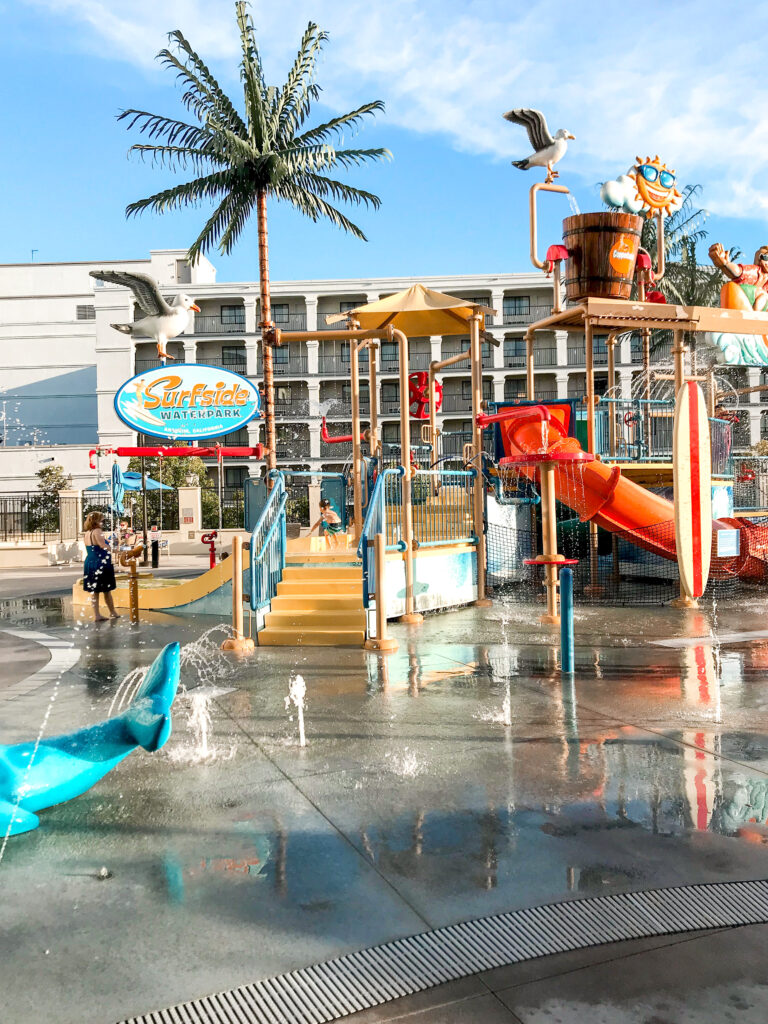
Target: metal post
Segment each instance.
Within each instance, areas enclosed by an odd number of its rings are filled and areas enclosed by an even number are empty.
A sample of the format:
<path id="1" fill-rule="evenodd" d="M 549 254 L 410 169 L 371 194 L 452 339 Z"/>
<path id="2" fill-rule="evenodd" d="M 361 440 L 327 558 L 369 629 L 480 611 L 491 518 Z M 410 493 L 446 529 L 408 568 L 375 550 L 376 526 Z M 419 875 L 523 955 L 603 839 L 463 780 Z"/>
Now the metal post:
<path id="1" fill-rule="evenodd" d="M 369 360 L 369 394 L 370 416 L 369 448 L 371 457 L 376 457 L 379 446 L 378 431 L 378 404 L 376 359 L 379 346 L 374 342 L 368 342 Z"/>
<path id="2" fill-rule="evenodd" d="M 674 359 L 675 389 L 676 398 L 685 381 L 685 346 L 683 340 L 683 332 L 680 330 L 674 330 L 673 335 L 674 340 L 672 351 Z"/>
<path id="3" fill-rule="evenodd" d="M 375 566 L 376 633 L 376 637 L 367 639 L 364 645 L 366 650 L 382 653 L 392 653 L 398 649 L 397 641 L 387 636 L 386 592 L 385 587 L 386 558 L 385 549 L 385 538 L 383 533 L 377 533 L 369 544 L 373 543 Z"/>
<path id="4" fill-rule="evenodd" d="M 223 528 L 223 505 L 222 486 L 223 464 L 221 453 L 218 450 L 217 455 L 217 461 L 218 501 L 218 526 L 219 534 L 221 535 Z"/>
<path id="5" fill-rule="evenodd" d="M 243 616 L 243 541 L 241 535 L 234 535 L 232 543 L 231 564 L 232 578 L 232 616 L 233 636 L 223 641 L 220 649 L 234 651 L 240 653 L 246 653 L 255 649 L 254 639 L 244 637 Z"/>
<path id="6" fill-rule="evenodd" d="M 574 634 L 573 581 L 572 569 L 565 567 L 561 570 L 560 577 L 561 636 L 561 673 L 566 674 L 572 674 L 575 669 Z"/>
<path id="7" fill-rule="evenodd" d="M 540 620 L 544 623 L 555 624 L 559 623 L 557 589 L 557 566 L 553 563 L 558 559 L 557 544 L 555 475 L 555 464 L 552 462 L 541 465 L 541 500 L 543 555 L 549 565 L 545 563 L 545 585 L 547 593 L 547 610 Z"/>
<path id="8" fill-rule="evenodd" d="M 608 388 L 609 394 L 612 393 L 615 386 L 615 348 L 616 336 L 615 332 L 611 332 L 608 336 L 607 341 L 608 365 Z M 609 450 L 611 457 L 615 457 L 616 451 L 616 434 L 615 407 L 612 403 L 608 403 L 609 421 Z"/>
<path id="9" fill-rule="evenodd" d="M 526 391 L 528 400 L 533 400 L 535 396 L 534 371 L 534 362 L 533 339 L 533 335 L 527 332 L 525 337 L 526 345 Z"/>
<path id="10" fill-rule="evenodd" d="M 352 448 L 353 454 L 352 465 L 353 487 L 353 527 L 354 543 L 358 543 L 362 529 L 362 501 L 361 468 L 360 421 L 359 368 L 359 353 L 358 344 L 362 346 L 366 343 L 350 340 L 351 417 L 352 429 Z M 359 324 L 351 320 L 350 325 L 353 329 Z"/>
<path id="11" fill-rule="evenodd" d="M 410 440 L 410 413 L 408 401 L 408 339 L 403 332 L 393 329 L 392 336 L 397 338 L 399 358 L 400 418 L 400 435 L 401 461 L 404 471 L 402 479 L 402 521 L 405 567 L 405 613 L 399 620 L 407 623 L 417 624 L 423 622 L 423 616 L 415 611 L 414 589 L 413 542 L 412 475 Z"/>
<path id="12" fill-rule="evenodd" d="M 595 455 L 595 402 L 594 379 L 593 336 L 593 328 L 590 320 L 585 320 L 585 327 L 586 384 L 587 414 L 587 451 Z"/>
<path id="13" fill-rule="evenodd" d="M 478 596 L 474 604 L 481 607 L 489 607 L 492 602 L 486 597 L 485 588 L 486 551 L 484 523 L 484 488 L 482 466 L 482 428 L 477 422 L 482 410 L 482 354 L 480 340 L 480 324 L 483 320 L 483 316 L 476 313 L 470 317 L 470 339 L 473 431 L 473 460 L 476 473 L 473 492 L 473 527 L 477 542 L 477 588 Z"/>
<path id="14" fill-rule="evenodd" d="M 147 500 L 146 477 L 146 470 L 145 457 L 141 456 L 141 475 L 142 497 L 142 526 L 143 542 L 142 565 L 148 566 L 148 545 L 147 522 Z"/>

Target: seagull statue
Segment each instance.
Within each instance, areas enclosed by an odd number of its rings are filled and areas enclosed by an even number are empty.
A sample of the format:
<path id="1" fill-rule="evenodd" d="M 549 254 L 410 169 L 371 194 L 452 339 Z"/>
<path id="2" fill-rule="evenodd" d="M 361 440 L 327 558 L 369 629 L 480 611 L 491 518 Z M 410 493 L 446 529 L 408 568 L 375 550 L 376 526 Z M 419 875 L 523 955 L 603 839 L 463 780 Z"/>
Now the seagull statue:
<path id="1" fill-rule="evenodd" d="M 183 293 L 176 296 L 171 304 L 163 298 L 154 279 L 144 274 L 125 271 L 91 271 L 90 276 L 100 280 L 130 288 L 133 292 L 138 305 L 145 316 L 130 324 L 110 324 L 114 329 L 135 338 L 146 337 L 155 340 L 158 354 L 164 365 L 167 359 L 174 359 L 166 351 L 167 342 L 182 334 L 189 324 L 191 311 L 200 312 L 200 308 L 196 305 L 191 297 Z"/>
<path id="2" fill-rule="evenodd" d="M 522 160 L 511 162 L 514 166 L 524 171 L 537 166 L 548 168 L 545 183 L 550 183 L 560 174 L 553 170 L 553 165 L 562 159 L 567 149 L 567 140 L 576 138 L 564 129 L 558 130 L 554 137 L 550 134 L 544 115 L 538 110 L 520 108 L 509 111 L 502 116 L 507 120 L 525 127 L 531 144 L 534 150 L 532 155 Z"/>

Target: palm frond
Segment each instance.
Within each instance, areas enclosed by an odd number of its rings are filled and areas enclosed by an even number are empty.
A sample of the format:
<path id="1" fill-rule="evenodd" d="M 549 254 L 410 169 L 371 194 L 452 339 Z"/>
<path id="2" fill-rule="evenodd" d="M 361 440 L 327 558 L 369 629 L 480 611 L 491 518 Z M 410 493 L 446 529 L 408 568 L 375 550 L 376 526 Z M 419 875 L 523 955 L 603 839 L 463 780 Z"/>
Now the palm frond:
<path id="1" fill-rule="evenodd" d="M 199 173 L 207 168 L 209 164 L 217 164 L 221 167 L 228 166 L 226 158 L 217 152 L 215 148 L 180 146 L 135 144 L 129 148 L 129 153 L 137 153 L 142 161 L 150 158 L 153 165 L 167 167 L 173 169 L 185 169 L 191 166 Z"/>
<path id="2" fill-rule="evenodd" d="M 278 95 L 274 110 L 275 126 L 275 134 L 278 139 L 293 137 L 297 128 L 302 124 L 312 102 L 319 94 L 319 88 L 311 81 L 317 59 L 324 43 L 328 39 L 327 33 L 320 31 L 316 24 L 310 21 L 302 38 L 296 58 L 283 87 Z"/>
<path id="3" fill-rule="evenodd" d="M 137 126 L 140 133 L 147 133 L 149 138 L 163 138 L 169 145 L 178 144 L 184 146 L 195 146 L 207 136 L 205 128 L 137 109 L 125 109 L 117 117 L 118 121 L 130 119 L 126 127 L 128 131 Z"/>
<path id="4" fill-rule="evenodd" d="M 187 258 L 192 264 L 198 256 L 206 253 L 217 247 L 222 253 L 229 253 L 252 211 L 256 196 L 245 196 L 239 191 L 235 190 L 228 193 L 213 212 L 187 253 Z"/>
<path id="5" fill-rule="evenodd" d="M 348 113 L 337 117 L 308 131 L 294 139 L 293 144 L 299 146 L 320 141 L 326 142 L 339 137 L 345 127 L 357 129 L 361 124 L 365 115 L 385 111 L 384 101 L 377 100 L 360 107 Z"/>
<path id="6" fill-rule="evenodd" d="M 306 188 L 300 188 L 290 184 L 286 183 L 280 185 L 272 192 L 276 198 L 286 200 L 302 213 L 314 222 L 322 219 L 326 219 L 355 237 L 366 242 L 367 238 L 360 228 L 352 222 L 341 212 L 323 199 Z"/>
<path id="7" fill-rule="evenodd" d="M 232 184 L 232 172 L 225 169 L 164 190 L 150 197 L 130 203 L 126 208 L 126 217 L 138 215 L 148 209 L 160 213 L 190 205 L 197 205 L 204 201 L 215 200 L 228 191 Z"/>
<path id="8" fill-rule="evenodd" d="M 266 86 L 259 52 L 255 40 L 255 33 L 252 19 L 248 13 L 245 0 L 238 0 L 235 6 L 237 23 L 240 33 L 242 56 L 240 67 L 241 79 L 243 83 L 244 95 L 249 137 L 258 151 L 264 153 L 270 140 L 265 105 Z"/>
<path id="9" fill-rule="evenodd" d="M 299 171 L 314 171 L 334 168 L 337 164 L 347 168 L 355 166 L 360 166 L 370 161 L 393 159 L 390 151 L 384 148 L 345 150 L 338 150 L 329 144 L 297 147 L 292 146 L 285 150 L 281 151 L 281 157 L 290 168 Z"/>
<path id="10" fill-rule="evenodd" d="M 381 199 L 377 196 L 366 191 L 320 175 L 310 173 L 302 175 L 297 181 L 304 187 L 320 196 L 330 196 L 336 201 L 347 202 L 379 209 L 381 205 Z"/>
<path id="11" fill-rule="evenodd" d="M 177 78 L 185 82 L 187 87 L 182 99 L 186 106 L 194 111 L 201 121 L 205 121 L 205 115 L 213 112 L 217 113 L 220 120 L 224 121 L 231 130 L 245 134 L 247 129 L 240 115 L 207 66 L 195 51 L 180 30 L 175 30 L 168 35 L 186 56 L 186 62 L 180 61 L 177 56 L 167 49 L 162 50 L 158 55 L 164 65 L 177 69 Z"/>

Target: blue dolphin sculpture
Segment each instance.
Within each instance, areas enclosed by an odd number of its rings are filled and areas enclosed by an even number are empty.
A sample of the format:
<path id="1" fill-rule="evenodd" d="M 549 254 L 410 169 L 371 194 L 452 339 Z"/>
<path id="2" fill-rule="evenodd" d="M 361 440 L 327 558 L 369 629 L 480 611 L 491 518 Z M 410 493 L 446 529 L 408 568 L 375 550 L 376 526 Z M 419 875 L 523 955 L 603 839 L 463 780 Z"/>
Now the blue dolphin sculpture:
<path id="1" fill-rule="evenodd" d="M 155 659 L 129 707 L 121 714 L 79 731 L 41 741 L 35 755 L 33 742 L 0 747 L 0 836 L 20 834 L 34 829 L 40 824 L 36 812 L 81 795 L 111 770 L 138 746 L 148 751 L 156 751 L 166 743 L 171 733 L 170 709 L 178 688 L 180 671 L 180 644 L 175 642 L 165 646 Z"/>

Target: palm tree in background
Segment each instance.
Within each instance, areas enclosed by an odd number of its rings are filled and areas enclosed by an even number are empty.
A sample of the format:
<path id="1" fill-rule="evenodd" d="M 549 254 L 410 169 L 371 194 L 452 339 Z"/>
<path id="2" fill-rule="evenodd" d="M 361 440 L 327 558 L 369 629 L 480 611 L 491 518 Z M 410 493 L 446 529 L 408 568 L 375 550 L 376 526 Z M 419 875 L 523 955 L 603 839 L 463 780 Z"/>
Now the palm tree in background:
<path id="1" fill-rule="evenodd" d="M 126 209 L 127 217 L 149 210 L 159 213 L 215 201 L 217 205 L 187 252 L 190 263 L 215 247 L 223 254 L 230 253 L 255 209 L 257 221 L 267 456 L 267 471 L 276 467 L 273 367 L 274 326 L 271 315 L 267 222 L 267 197 L 290 203 L 315 222 L 323 218 L 364 241 L 364 232 L 331 203 L 342 202 L 379 208 L 379 197 L 328 176 L 333 172 L 391 156 L 386 149 L 336 149 L 333 143 L 347 130 L 358 128 L 364 116 L 384 110 L 383 102 L 376 100 L 310 129 L 304 125 L 320 90 L 314 79 L 315 65 L 328 35 L 312 23 L 308 25 L 288 77 L 281 87 L 267 86 L 246 0 L 234 4 L 242 54 L 239 66 L 242 89 L 242 111 L 229 99 L 207 66 L 178 29 L 169 35 L 177 53 L 165 48 L 157 55 L 163 65 L 173 70 L 184 89 L 181 99 L 196 123 L 188 123 L 137 109 L 125 110 L 118 119 L 128 119 L 127 129 L 137 128 L 149 141 L 132 145 L 131 150 L 163 167 L 194 172 L 195 178 L 132 203 Z"/>

